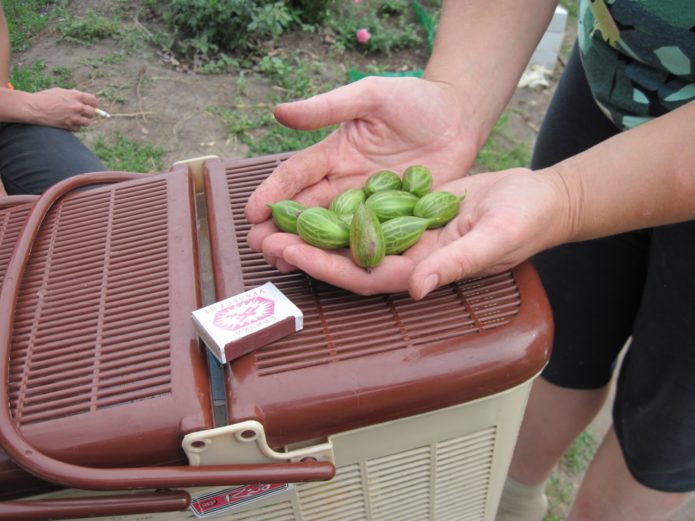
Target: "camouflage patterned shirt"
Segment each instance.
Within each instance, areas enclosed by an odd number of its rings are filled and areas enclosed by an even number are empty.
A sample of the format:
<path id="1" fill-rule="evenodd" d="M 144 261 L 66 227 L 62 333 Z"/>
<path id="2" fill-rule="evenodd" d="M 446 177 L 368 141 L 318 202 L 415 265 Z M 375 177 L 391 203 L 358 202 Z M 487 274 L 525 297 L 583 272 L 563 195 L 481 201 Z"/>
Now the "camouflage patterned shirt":
<path id="1" fill-rule="evenodd" d="M 594 97 L 601 108 L 621 129 L 631 128 L 695 99 L 695 71 L 692 66 L 695 61 L 695 0 L 580 0 L 578 38 L 584 69 Z"/>

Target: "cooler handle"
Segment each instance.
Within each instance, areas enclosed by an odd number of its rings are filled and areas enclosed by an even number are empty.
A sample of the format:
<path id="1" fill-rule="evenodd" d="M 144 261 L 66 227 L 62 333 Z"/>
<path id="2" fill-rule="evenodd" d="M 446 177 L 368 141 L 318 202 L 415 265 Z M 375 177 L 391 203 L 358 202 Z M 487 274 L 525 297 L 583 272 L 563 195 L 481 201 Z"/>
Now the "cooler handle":
<path id="1" fill-rule="evenodd" d="M 309 461 L 290 463 L 209 466 L 191 467 L 187 466 L 124 468 L 97 468 L 80 466 L 57 460 L 41 452 L 26 440 L 12 418 L 8 388 L 9 367 L 15 306 L 19 293 L 19 288 L 32 246 L 41 224 L 53 204 L 66 193 L 86 185 L 113 183 L 142 178 L 142 174 L 110 172 L 82 174 L 65 180 L 53 186 L 37 199 L 28 215 L 8 265 L 0 296 L 0 443 L 10 458 L 25 470 L 46 481 L 77 488 L 99 490 L 115 490 L 149 488 L 157 489 L 175 487 L 220 486 L 254 483 L 278 483 L 323 480 L 330 480 L 335 474 L 335 467 L 330 461 Z M 10 502 L 4 506 L 0 502 L 0 515 L 7 515 L 8 510 L 18 505 Z"/>

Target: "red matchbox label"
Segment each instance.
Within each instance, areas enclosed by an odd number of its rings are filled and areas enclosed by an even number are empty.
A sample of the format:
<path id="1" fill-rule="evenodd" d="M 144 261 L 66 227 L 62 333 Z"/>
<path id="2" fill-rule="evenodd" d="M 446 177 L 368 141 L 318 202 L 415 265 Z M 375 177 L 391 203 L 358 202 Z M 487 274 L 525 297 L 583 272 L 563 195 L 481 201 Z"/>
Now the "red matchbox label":
<path id="1" fill-rule="evenodd" d="M 215 326 L 228 331 L 235 331 L 251 325 L 273 316 L 274 312 L 274 302 L 265 298 L 256 296 L 244 300 L 238 303 L 234 303 L 215 311 L 213 322 Z"/>

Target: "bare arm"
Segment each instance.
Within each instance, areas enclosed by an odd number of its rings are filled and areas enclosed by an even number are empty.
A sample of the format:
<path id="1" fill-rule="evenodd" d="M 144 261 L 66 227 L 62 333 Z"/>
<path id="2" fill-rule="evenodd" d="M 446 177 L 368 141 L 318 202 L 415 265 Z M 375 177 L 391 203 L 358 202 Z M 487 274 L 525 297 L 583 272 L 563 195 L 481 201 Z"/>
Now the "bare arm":
<path id="1" fill-rule="evenodd" d="M 478 148 L 482 146 L 490 131 L 509 101 L 515 90 L 519 79 L 553 15 L 558 0 L 494 0 L 490 1 L 448 0 L 443 3 L 432 55 L 426 68 L 425 78 L 450 85 L 460 100 L 459 105 L 467 110 L 466 119 L 480 124 Z"/>
<path id="2" fill-rule="evenodd" d="M 691 137 L 695 134 L 695 102 L 690 102 L 682 107 L 631 130 L 622 133 L 578 155 L 561 162 L 553 168 L 567 185 L 569 205 L 566 240 L 581 240 L 609 235 L 627 230 L 656 226 L 695 219 L 695 148 Z"/>
<path id="3" fill-rule="evenodd" d="M 9 81 L 10 57 L 11 52 L 10 47 L 9 33 L 2 5 L 0 1 L 0 87 L 5 87 Z"/>
<path id="4" fill-rule="evenodd" d="M 535 172 L 522 168 L 476 175 L 450 183 L 447 188 L 458 193 L 468 193 L 459 216 L 436 237 L 436 243 L 414 259 L 417 264 L 410 277 L 409 288 L 414 297 L 420 298 L 437 286 L 462 278 L 493 273 L 511 268 L 538 252 L 558 244 L 601 237 L 635 229 L 658 226 L 695 219 L 695 150 L 692 146 L 692 136 L 695 132 L 695 101 L 632 130 L 624 132 L 554 166 Z"/>
<path id="5" fill-rule="evenodd" d="M 1 2 L 0 3 L 0 122 L 6 122 L 36 124 L 73 130 L 77 130 L 81 127 L 89 125 L 94 116 L 97 105 L 97 98 L 91 94 L 72 89 L 53 88 L 34 93 L 23 92 L 10 89 L 6 87 L 9 80 L 10 62 L 10 46 L 8 29 Z"/>

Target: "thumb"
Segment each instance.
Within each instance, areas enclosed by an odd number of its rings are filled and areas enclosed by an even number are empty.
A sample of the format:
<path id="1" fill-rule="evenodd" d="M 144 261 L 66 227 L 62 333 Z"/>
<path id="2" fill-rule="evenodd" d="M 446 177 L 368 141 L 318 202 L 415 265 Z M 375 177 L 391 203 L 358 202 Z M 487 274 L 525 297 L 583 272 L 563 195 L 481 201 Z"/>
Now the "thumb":
<path id="1" fill-rule="evenodd" d="M 346 121 L 362 118 L 370 114 L 380 105 L 378 91 L 375 87 L 383 78 L 368 77 L 358 81 L 312 97 L 307 99 L 278 105 L 274 113 L 278 122 L 287 127 L 299 130 L 314 130 Z"/>
<path id="2" fill-rule="evenodd" d="M 508 261 L 510 250 L 509 246 L 498 240 L 487 230 L 473 229 L 462 237 L 433 252 L 418 263 L 411 274 L 409 282 L 409 291 L 413 298 L 417 300 L 421 299 L 437 287 L 462 279 L 506 270 L 516 264 L 512 261 Z"/>

